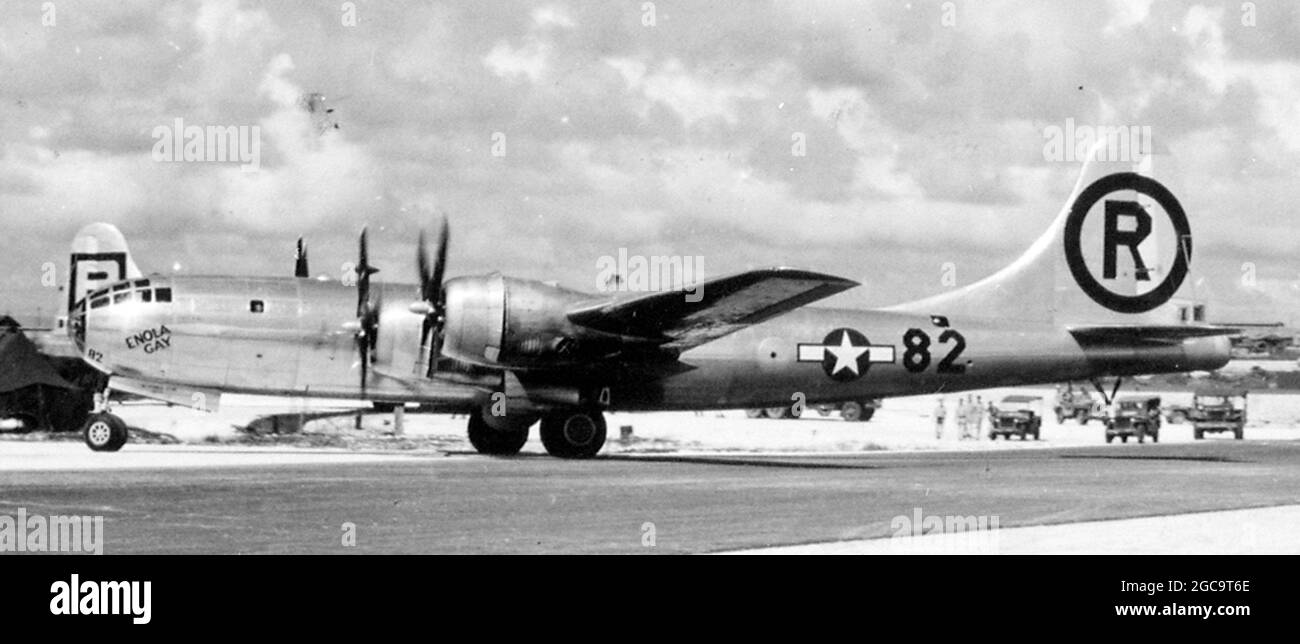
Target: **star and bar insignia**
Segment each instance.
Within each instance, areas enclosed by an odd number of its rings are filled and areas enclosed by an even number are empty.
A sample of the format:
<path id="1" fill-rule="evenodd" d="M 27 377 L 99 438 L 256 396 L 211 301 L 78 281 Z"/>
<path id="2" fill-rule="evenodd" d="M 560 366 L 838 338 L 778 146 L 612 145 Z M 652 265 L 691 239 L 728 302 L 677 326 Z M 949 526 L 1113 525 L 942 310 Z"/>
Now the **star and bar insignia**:
<path id="1" fill-rule="evenodd" d="M 894 345 L 874 345 L 860 332 L 847 328 L 838 328 L 826 335 L 822 343 L 797 343 L 797 362 L 820 362 L 826 374 L 833 379 L 842 382 L 855 380 L 865 374 L 872 363 L 894 363 L 896 358 Z"/>

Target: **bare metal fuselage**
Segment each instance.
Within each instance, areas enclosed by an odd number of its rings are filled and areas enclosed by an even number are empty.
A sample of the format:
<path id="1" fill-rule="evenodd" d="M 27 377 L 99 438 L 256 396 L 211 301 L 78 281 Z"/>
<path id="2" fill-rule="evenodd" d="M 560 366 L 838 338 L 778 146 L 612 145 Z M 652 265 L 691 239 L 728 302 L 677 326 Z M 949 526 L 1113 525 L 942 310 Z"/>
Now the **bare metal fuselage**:
<path id="1" fill-rule="evenodd" d="M 751 407 L 839 401 L 1072 380 L 1098 376 L 1216 369 L 1228 360 L 1228 340 L 1222 337 L 1198 338 L 1171 345 L 1097 349 L 1084 347 L 1064 327 L 1011 321 L 953 317 L 946 320 L 903 312 L 803 308 L 684 352 L 672 359 L 620 361 L 616 356 L 595 366 L 523 369 L 518 372 L 529 387 L 564 392 L 608 388 L 610 410 L 662 410 Z M 96 307 L 87 302 L 84 320 L 73 320 L 79 348 L 88 362 L 115 376 L 205 390 L 295 396 L 427 402 L 444 409 L 468 411 L 484 404 L 502 385 L 502 371 L 462 365 L 425 379 L 418 350 L 422 317 L 406 309 L 417 293 L 414 286 L 382 285 L 383 325 L 376 343 L 372 375 L 362 393 L 355 336 L 356 290 L 345 284 L 293 278 L 153 277 L 145 290 L 170 289 L 170 302 L 146 301 L 137 292 Z M 841 360 L 830 350 L 847 329 L 866 338 L 872 347 L 861 359 Z M 542 288 L 534 282 L 506 281 L 520 290 Z"/>

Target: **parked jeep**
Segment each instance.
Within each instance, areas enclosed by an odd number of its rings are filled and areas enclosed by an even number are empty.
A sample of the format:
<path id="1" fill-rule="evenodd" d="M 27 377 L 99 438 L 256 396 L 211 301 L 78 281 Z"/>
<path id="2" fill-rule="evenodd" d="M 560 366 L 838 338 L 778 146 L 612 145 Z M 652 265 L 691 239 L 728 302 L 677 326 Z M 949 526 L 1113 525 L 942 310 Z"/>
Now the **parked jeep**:
<path id="1" fill-rule="evenodd" d="M 1074 419 L 1081 425 L 1086 425 L 1090 419 L 1105 420 L 1105 409 L 1103 404 L 1082 387 L 1076 387 L 1071 383 L 1057 386 L 1056 401 L 1054 410 L 1058 424 L 1062 423 L 1067 419 Z"/>
<path id="2" fill-rule="evenodd" d="M 1009 440 L 1012 435 L 1017 435 L 1022 441 L 1029 435 L 1035 440 L 1039 440 L 1042 418 L 1043 398 L 1038 396 L 1016 395 L 1008 395 L 991 409 L 991 426 L 988 437 L 993 441 L 1000 435 Z"/>
<path id="3" fill-rule="evenodd" d="M 1134 395 L 1119 398 L 1112 405 L 1106 424 L 1106 442 L 1110 443 L 1118 436 L 1122 442 L 1127 442 L 1130 436 L 1135 436 L 1140 444 L 1149 436 L 1153 442 L 1158 442 L 1159 432 L 1161 424 L 1161 400 L 1158 396 Z"/>
<path id="4" fill-rule="evenodd" d="M 1188 419 L 1192 422 L 1194 439 L 1204 439 L 1204 433 L 1233 432 L 1235 439 L 1239 440 L 1243 438 L 1247 414 L 1247 390 L 1225 387 L 1207 387 L 1194 392 L 1193 405 L 1188 414 Z"/>

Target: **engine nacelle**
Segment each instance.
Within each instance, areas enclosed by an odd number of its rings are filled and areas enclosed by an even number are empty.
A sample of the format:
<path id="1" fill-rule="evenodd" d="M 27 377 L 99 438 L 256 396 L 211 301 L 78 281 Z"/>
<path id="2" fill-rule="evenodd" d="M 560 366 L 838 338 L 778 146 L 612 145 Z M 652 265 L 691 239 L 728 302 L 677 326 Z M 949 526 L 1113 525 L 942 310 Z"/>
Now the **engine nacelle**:
<path id="1" fill-rule="evenodd" d="M 445 283 L 446 317 L 444 329 L 443 354 L 471 364 L 525 368 L 533 365 L 552 367 L 610 353 L 619 349 L 619 338 L 572 324 L 565 313 L 580 303 L 590 301 L 590 295 L 539 282 L 507 278 L 496 273 L 488 276 L 460 277 Z"/>
<path id="2" fill-rule="evenodd" d="M 445 315 L 443 353 L 456 359 L 475 364 L 497 364 L 500 357 L 505 327 L 506 299 L 507 295 L 503 276 L 498 273 L 486 276 L 450 279 L 445 285 Z"/>

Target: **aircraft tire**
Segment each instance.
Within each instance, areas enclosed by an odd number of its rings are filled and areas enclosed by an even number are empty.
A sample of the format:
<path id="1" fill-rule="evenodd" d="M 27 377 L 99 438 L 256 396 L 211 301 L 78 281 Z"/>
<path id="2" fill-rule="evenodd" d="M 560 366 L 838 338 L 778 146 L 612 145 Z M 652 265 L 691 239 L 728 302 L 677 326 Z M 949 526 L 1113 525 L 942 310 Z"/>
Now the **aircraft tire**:
<path id="1" fill-rule="evenodd" d="M 1200 429 L 1193 429 L 1194 440 L 1202 440 L 1204 437 L 1204 432 Z"/>
<path id="2" fill-rule="evenodd" d="M 752 419 L 764 417 L 764 410 L 760 408 L 759 409 L 749 408 L 745 410 L 745 412 L 747 417 Z"/>
<path id="3" fill-rule="evenodd" d="M 858 420 L 861 422 L 866 422 L 870 421 L 873 416 L 875 412 L 875 408 L 868 406 L 864 406 L 861 418 Z"/>
<path id="4" fill-rule="evenodd" d="M 83 425 L 83 437 L 90 450 L 111 452 L 118 451 L 127 442 L 129 434 L 126 424 L 118 417 L 109 413 L 92 414 Z"/>
<path id="5" fill-rule="evenodd" d="M 1106 437 L 1106 443 L 1108 444 L 1112 443 L 1114 439 L 1114 435 L 1107 434 Z"/>
<path id="6" fill-rule="evenodd" d="M 765 408 L 764 411 L 767 418 L 774 419 L 783 419 L 790 415 L 790 408 L 782 406 L 780 407 L 775 407 Z"/>
<path id="7" fill-rule="evenodd" d="M 522 430 L 512 431 L 505 431 L 493 429 L 482 419 L 481 410 L 469 414 L 468 431 L 469 440 L 477 452 L 488 455 L 501 456 L 516 455 L 527 441 L 529 434 L 529 429 L 526 425 Z"/>
<path id="8" fill-rule="evenodd" d="M 841 415 L 844 420 L 850 422 L 857 422 L 861 420 L 864 414 L 864 408 L 860 403 L 853 401 L 847 401 L 841 407 Z"/>
<path id="9" fill-rule="evenodd" d="M 1243 440 L 1244 430 L 1243 428 L 1234 429 L 1234 440 Z"/>
<path id="10" fill-rule="evenodd" d="M 597 411 L 564 412 L 542 418 L 540 430 L 543 444 L 549 454 L 558 458 L 577 459 L 585 459 L 594 457 L 604 445 L 606 438 L 606 423 L 602 413 Z"/>

